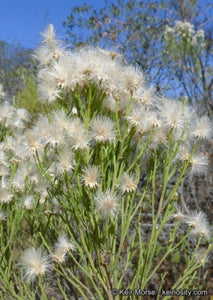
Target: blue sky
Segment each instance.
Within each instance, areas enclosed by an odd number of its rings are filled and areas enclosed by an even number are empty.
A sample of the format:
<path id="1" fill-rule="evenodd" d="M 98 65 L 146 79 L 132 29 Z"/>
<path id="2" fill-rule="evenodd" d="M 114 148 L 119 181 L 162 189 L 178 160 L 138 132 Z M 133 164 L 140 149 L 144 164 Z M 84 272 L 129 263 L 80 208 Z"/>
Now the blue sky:
<path id="1" fill-rule="evenodd" d="M 85 2 L 96 8 L 103 7 L 105 3 L 105 0 L 0 0 L 0 41 L 5 41 L 11 44 L 20 44 L 29 48 L 35 48 L 41 39 L 40 32 L 43 32 L 47 24 L 51 23 L 55 26 L 58 38 L 64 39 L 66 31 L 62 24 L 66 19 L 70 12 L 72 7 L 84 4 Z M 198 0 L 202 6 L 212 0 Z"/>
<path id="2" fill-rule="evenodd" d="M 20 44 L 26 47 L 33 48 L 37 46 L 41 38 L 39 33 L 43 31 L 47 24 L 51 23 L 55 26 L 58 38 L 63 38 L 66 32 L 62 24 L 66 19 L 70 12 L 72 7 L 80 5 L 84 3 L 90 4 L 95 7 L 100 7 L 106 2 L 102 0 L 35 0 L 0 0 L 0 41 L 5 41 L 11 44 Z"/>

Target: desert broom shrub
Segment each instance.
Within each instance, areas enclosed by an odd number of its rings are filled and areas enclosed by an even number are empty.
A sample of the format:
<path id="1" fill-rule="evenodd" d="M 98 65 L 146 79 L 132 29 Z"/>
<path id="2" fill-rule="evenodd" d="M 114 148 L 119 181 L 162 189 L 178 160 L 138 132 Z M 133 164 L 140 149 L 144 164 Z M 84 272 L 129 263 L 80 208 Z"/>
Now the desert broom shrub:
<path id="1" fill-rule="evenodd" d="M 208 159 L 196 151 L 201 139 L 212 137 L 212 125 L 208 118 L 196 120 L 193 110 L 187 104 L 160 97 L 147 85 L 141 71 L 125 64 L 123 57 L 114 52 L 98 48 L 85 48 L 75 52 L 68 51 L 61 42 L 56 39 L 53 26 L 49 25 L 44 34 L 43 44 L 35 51 L 34 57 L 39 62 L 38 85 L 41 101 L 55 107 L 48 115 L 42 115 L 29 127 L 30 117 L 22 108 L 22 115 L 18 108 L 1 106 L 0 117 L 2 129 L 5 133 L 0 144 L 1 192 L 0 198 L 1 278 L 0 292 L 3 297 L 15 299 L 62 299 L 105 299 L 122 298 L 125 290 L 132 299 L 137 299 L 139 293 L 153 290 L 154 284 L 156 297 L 161 298 L 161 289 L 194 289 L 197 271 L 206 262 L 206 258 L 212 247 L 211 227 L 203 212 L 192 211 L 188 213 L 180 203 L 177 191 L 184 177 L 190 174 L 199 174 L 208 164 Z M 172 260 L 175 252 L 184 251 L 185 268 L 175 281 L 168 287 L 165 283 L 168 276 L 165 263 Z M 173 296 L 164 296 L 167 300 Z M 187 243 L 189 250 L 184 249 Z"/>

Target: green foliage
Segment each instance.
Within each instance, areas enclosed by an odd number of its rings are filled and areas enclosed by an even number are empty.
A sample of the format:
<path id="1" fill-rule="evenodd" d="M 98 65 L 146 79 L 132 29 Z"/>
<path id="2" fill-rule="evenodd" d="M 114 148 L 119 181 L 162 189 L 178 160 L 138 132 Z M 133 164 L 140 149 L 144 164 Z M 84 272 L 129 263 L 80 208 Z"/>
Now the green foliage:
<path id="1" fill-rule="evenodd" d="M 180 251 L 175 252 L 172 256 L 171 261 L 173 263 L 180 263 L 181 259 L 181 255 Z"/>
<path id="2" fill-rule="evenodd" d="M 53 288 L 56 295 L 68 300 L 74 291 L 77 297 L 113 300 L 111 289 L 150 289 L 157 274 L 161 276 L 156 283 L 163 287 L 167 273 L 165 263 L 173 253 L 170 263 L 178 263 L 180 259 L 179 250 L 185 248 L 190 231 L 184 234 L 178 235 L 179 221 L 171 223 L 171 216 L 174 212 L 175 194 L 179 185 L 189 166 L 189 159 L 182 164 L 172 164 L 182 141 L 173 141 L 170 129 L 166 151 L 153 151 L 149 166 L 146 170 L 147 179 L 143 188 L 136 188 L 136 184 L 132 184 L 132 190 L 121 191 L 120 187 L 123 183 L 123 175 L 125 171 L 133 175 L 137 184 L 145 163 L 153 130 L 147 133 L 146 137 L 134 142 L 135 130 L 128 128 L 128 117 L 133 103 L 131 98 L 123 120 L 117 108 L 114 112 L 106 111 L 102 105 L 104 93 L 97 93 L 97 87 L 93 84 L 88 83 L 87 87 L 70 92 L 69 101 L 64 97 L 60 99 L 66 109 L 66 120 L 74 123 L 77 129 L 81 121 L 87 129 L 96 116 L 111 118 L 116 126 L 116 139 L 110 142 L 93 141 L 90 146 L 75 151 L 70 147 L 68 152 L 73 152 L 73 160 L 64 165 L 64 169 L 60 174 L 52 173 L 55 168 L 51 168 L 51 164 L 60 163 L 59 155 L 63 148 L 59 145 L 52 146 L 48 143 L 37 153 L 25 160 L 13 161 L 14 152 L 7 152 L 10 163 L 12 181 L 18 180 L 17 171 L 26 169 L 26 177 L 20 190 L 14 187 L 11 191 L 13 198 L 7 201 L 0 201 L 1 220 L 0 225 L 1 252 L 0 263 L 0 273 L 1 277 L 0 296 L 19 300 L 27 298 L 34 300 L 38 298 L 50 299 L 50 288 Z M 172 289 L 188 289 L 194 287 L 193 279 L 204 262 L 196 259 L 196 254 L 203 240 L 200 236 L 195 246 L 191 245 L 189 251 L 184 253 L 187 262 L 183 274 L 179 276 L 173 284 Z M 24 281 L 21 267 L 18 263 L 25 249 L 32 249 L 45 248 L 50 257 L 44 256 L 44 260 L 34 262 L 34 257 L 27 257 L 27 272 L 25 278 L 30 279 L 30 272 L 40 274 L 32 283 Z M 88 184 L 83 180 L 84 170 L 92 165 L 96 166 L 101 175 L 95 187 L 90 185 L 94 178 L 87 179 Z M 65 232 L 75 245 L 75 249 L 64 249 L 67 245 L 61 245 L 58 251 L 56 240 Z M 105 206 L 98 208 L 96 200 L 109 190 L 113 192 Z M 44 273 L 39 266 L 51 257 L 51 266 Z M 79 118 L 72 115 L 68 102 L 74 101 Z M 31 98 L 32 92 L 36 93 L 34 81 L 30 81 L 27 95 Z M 177 172 L 177 183 L 170 189 L 168 182 Z M 144 221 L 144 211 L 148 206 L 151 216 L 150 220 Z M 16 142 L 20 139 L 20 131 L 12 131 Z M 112 211 L 109 204 L 113 205 L 114 201 L 118 201 L 119 208 Z M 26 137 L 30 130 L 24 128 L 21 134 Z M 144 227 L 147 223 L 151 225 L 143 236 Z M 207 254 L 213 247 L 211 243 L 205 250 Z M 160 200 L 156 201 L 158 188 L 161 195 Z M 29 195 L 33 197 L 31 202 L 25 201 Z M 59 122 L 56 126 L 56 132 L 60 129 Z M 66 168 L 73 163 L 72 170 Z M 81 130 L 78 130 L 77 135 L 81 135 Z M 22 145 L 16 144 L 17 149 Z M 48 127 L 52 123 L 45 123 Z M 33 173 L 37 180 L 32 178 Z M 162 299 L 171 299 L 170 296 Z M 16 290 L 16 285 L 21 287 Z M 116 195 L 116 200 L 112 199 Z"/>
<path id="3" fill-rule="evenodd" d="M 28 110 L 31 114 L 36 116 L 38 114 L 46 114 L 50 112 L 53 108 L 52 106 L 39 100 L 39 97 L 37 87 L 35 81 L 31 76 L 27 80 L 26 87 L 21 90 L 17 93 L 17 101 L 13 105 L 17 108 L 24 108 Z"/>
<path id="4" fill-rule="evenodd" d="M 7 95 L 7 99 L 9 100 L 16 96 L 17 92 L 21 90 L 25 85 L 26 77 L 30 76 L 34 74 L 35 70 L 32 66 L 31 56 L 32 50 L 27 49 L 18 45 L 10 45 L 5 42 L 0 41 L 0 83 L 2 84 Z"/>
<path id="5" fill-rule="evenodd" d="M 163 60 L 166 65 L 170 65 L 171 74 L 174 78 L 179 80 L 179 83 L 183 85 L 185 94 L 191 103 L 199 101 L 204 94 L 203 103 L 207 110 L 211 111 L 213 107 L 212 98 L 212 77 L 211 75 L 212 71 L 211 50 L 212 40 L 207 38 L 203 29 L 196 30 L 194 26 L 189 22 L 184 22 L 176 21 L 173 27 L 167 26 L 164 34 L 165 46 L 163 52 Z"/>

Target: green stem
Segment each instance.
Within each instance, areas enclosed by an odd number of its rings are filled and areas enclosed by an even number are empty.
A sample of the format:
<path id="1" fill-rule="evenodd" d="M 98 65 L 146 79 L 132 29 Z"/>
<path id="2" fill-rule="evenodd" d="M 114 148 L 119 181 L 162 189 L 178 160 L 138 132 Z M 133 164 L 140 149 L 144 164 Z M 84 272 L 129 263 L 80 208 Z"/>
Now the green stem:
<path id="1" fill-rule="evenodd" d="M 45 293 L 44 287 L 42 283 L 42 277 L 40 274 L 38 277 L 38 284 L 41 291 L 42 299 L 47 300 L 48 300 L 47 296 L 46 295 L 46 291 Z"/>

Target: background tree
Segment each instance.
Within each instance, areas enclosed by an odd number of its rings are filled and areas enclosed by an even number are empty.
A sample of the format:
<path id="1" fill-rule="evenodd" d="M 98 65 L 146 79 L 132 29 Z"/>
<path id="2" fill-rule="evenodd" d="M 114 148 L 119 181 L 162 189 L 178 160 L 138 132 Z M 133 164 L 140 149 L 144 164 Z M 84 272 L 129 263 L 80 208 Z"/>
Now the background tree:
<path id="1" fill-rule="evenodd" d="M 32 63 L 31 56 L 32 50 L 23 47 L 19 45 L 10 45 L 5 42 L 0 41 L 0 82 L 4 88 L 5 94 L 4 99 L 11 101 L 12 98 L 17 95 L 17 92 L 21 90 L 25 86 L 29 76 L 33 75 L 35 71 Z"/>
<path id="2" fill-rule="evenodd" d="M 39 94 L 36 83 L 33 77 L 29 75 L 26 81 L 25 87 L 18 91 L 16 96 L 16 100 L 14 104 L 15 108 L 24 108 L 28 110 L 33 116 L 33 122 L 39 115 L 40 114 L 48 114 L 53 108 L 53 104 L 52 106 L 47 104 L 43 102 L 39 99 Z"/>
<path id="3" fill-rule="evenodd" d="M 158 50 L 163 39 L 163 34 L 165 26 L 168 22 L 166 18 L 166 4 L 163 0 L 160 5 L 155 1 L 136 1 L 132 0 L 124 1 L 118 0 L 117 2 L 111 3 L 105 2 L 105 7 L 98 10 L 94 9 L 90 6 L 85 4 L 80 7 L 74 7 L 63 26 L 67 27 L 68 39 L 73 48 L 88 45 L 97 45 L 110 47 L 124 54 L 130 62 L 141 67 L 146 76 L 148 81 L 154 81 L 158 83 L 160 74 L 162 69 L 162 57 L 155 54 Z"/>
<path id="4" fill-rule="evenodd" d="M 212 72 L 212 27 L 211 19 L 212 11 L 212 6 L 205 1 L 189 0 L 178 0 L 140 1 L 130 0 L 124 1 L 118 0 L 112 3 L 105 0 L 105 5 L 102 9 L 97 9 L 85 4 L 82 6 L 74 7 L 64 23 L 64 25 L 67 30 L 67 39 L 71 44 L 73 48 L 79 47 L 85 45 L 97 45 L 110 47 L 117 50 L 125 55 L 129 62 L 141 68 L 145 74 L 148 82 L 153 83 L 158 91 L 169 97 L 188 98 L 189 102 L 194 103 L 201 103 L 201 106 L 211 113 L 213 108 L 212 93 L 213 81 L 211 78 Z M 186 25 L 184 30 L 179 30 L 176 21 Z M 187 32 L 190 27 L 193 31 Z"/>

